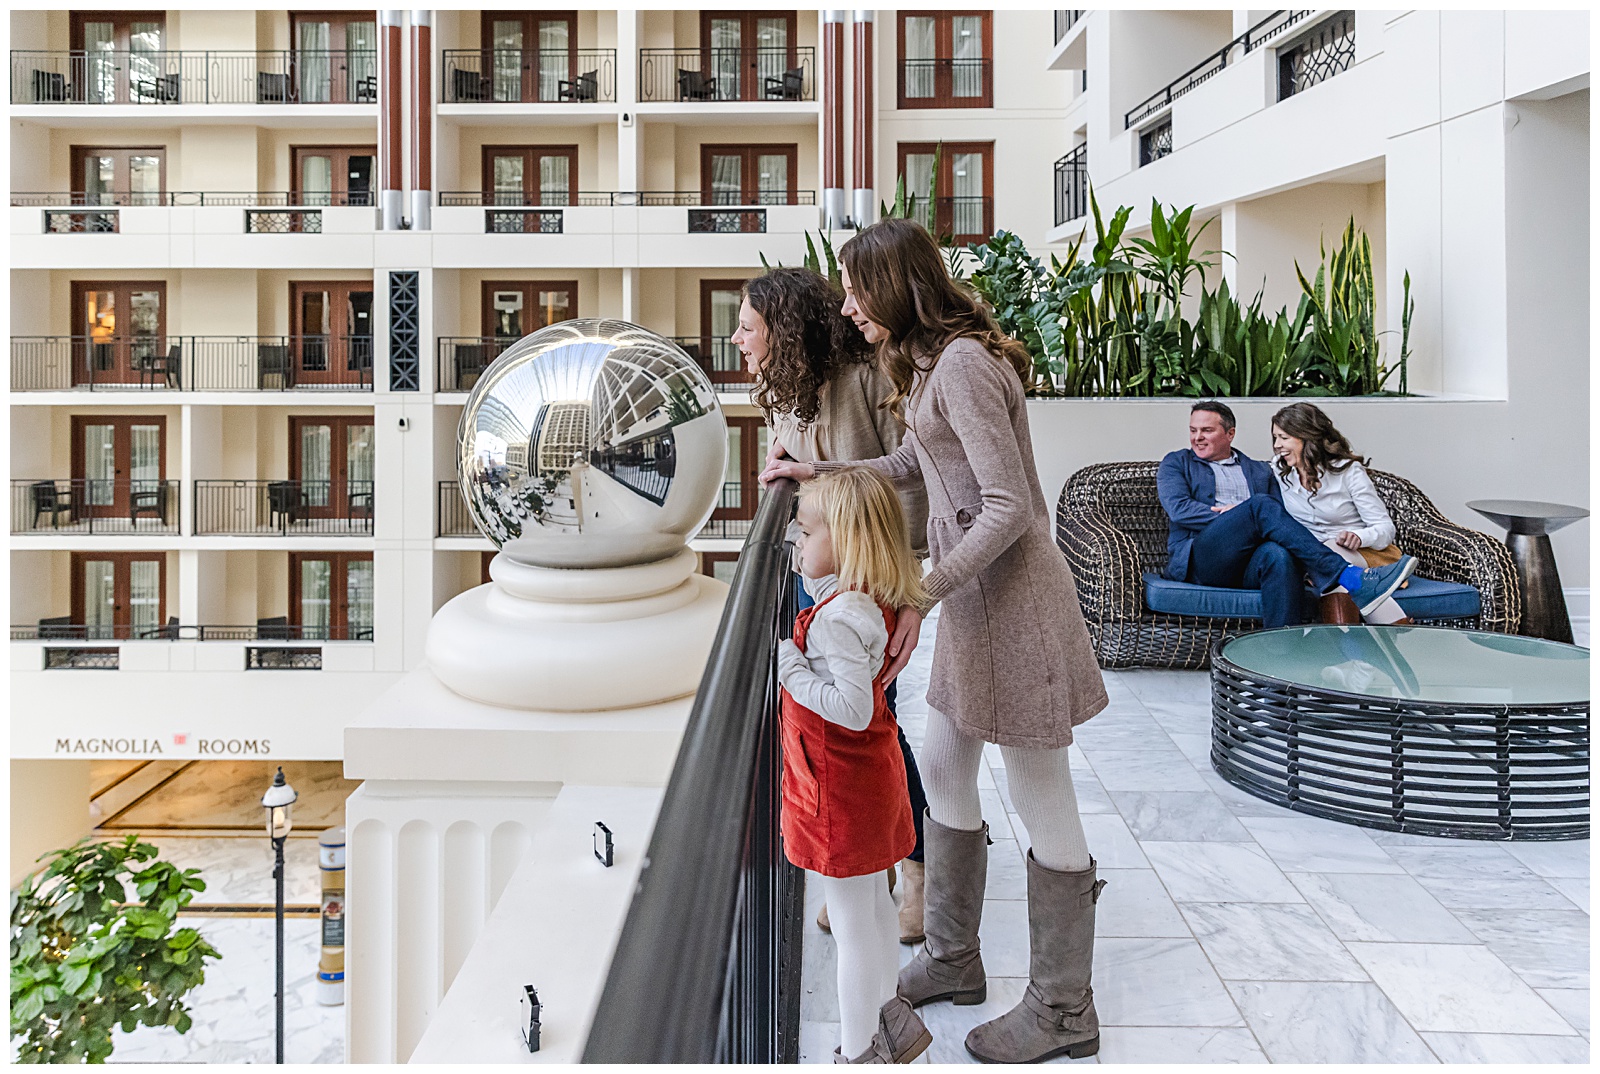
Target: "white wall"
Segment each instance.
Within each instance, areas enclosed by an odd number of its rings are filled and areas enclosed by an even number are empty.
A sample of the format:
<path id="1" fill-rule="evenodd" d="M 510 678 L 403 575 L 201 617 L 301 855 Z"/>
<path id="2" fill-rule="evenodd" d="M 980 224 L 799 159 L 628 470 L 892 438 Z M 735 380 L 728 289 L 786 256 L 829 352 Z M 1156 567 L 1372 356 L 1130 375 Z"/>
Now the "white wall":
<path id="1" fill-rule="evenodd" d="M 10 764 L 10 852 L 9 885 L 16 886 L 25 875 L 41 867 L 36 860 L 40 854 L 70 846 L 89 831 L 90 762 L 86 760 L 30 761 L 12 760 Z"/>

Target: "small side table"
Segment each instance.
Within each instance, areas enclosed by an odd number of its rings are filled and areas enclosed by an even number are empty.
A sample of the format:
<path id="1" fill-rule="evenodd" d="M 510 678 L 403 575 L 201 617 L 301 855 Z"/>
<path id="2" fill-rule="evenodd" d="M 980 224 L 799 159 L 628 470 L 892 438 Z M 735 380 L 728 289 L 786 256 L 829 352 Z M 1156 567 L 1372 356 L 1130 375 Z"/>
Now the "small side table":
<path id="1" fill-rule="evenodd" d="M 1571 644 L 1573 637 L 1549 534 L 1589 515 L 1589 511 L 1580 507 L 1537 501 L 1503 500 L 1477 500 L 1466 503 L 1468 507 L 1506 529 L 1506 542 L 1516 566 L 1523 597 L 1522 634 Z"/>

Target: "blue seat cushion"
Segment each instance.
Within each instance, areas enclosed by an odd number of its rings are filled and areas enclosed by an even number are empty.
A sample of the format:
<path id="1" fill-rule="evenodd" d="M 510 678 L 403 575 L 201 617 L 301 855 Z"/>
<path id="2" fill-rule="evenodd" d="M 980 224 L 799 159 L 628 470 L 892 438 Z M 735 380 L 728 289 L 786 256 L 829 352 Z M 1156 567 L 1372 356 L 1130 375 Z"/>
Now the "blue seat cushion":
<path id="1" fill-rule="evenodd" d="M 1196 617 L 1261 619 L 1260 591 L 1214 587 L 1173 581 L 1151 572 L 1143 574 L 1146 607 L 1155 612 Z M 1481 605 L 1479 592 L 1470 586 L 1413 576 L 1406 587 L 1395 594 L 1400 607 L 1414 619 L 1468 618 L 1479 614 Z"/>

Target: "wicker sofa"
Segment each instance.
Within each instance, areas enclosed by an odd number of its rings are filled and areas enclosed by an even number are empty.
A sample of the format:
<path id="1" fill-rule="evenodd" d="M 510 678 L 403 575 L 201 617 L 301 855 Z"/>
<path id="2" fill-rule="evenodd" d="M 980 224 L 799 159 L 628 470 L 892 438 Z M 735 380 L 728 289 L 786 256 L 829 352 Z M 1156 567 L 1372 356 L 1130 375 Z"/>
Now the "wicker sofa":
<path id="1" fill-rule="evenodd" d="M 1173 586 L 1159 579 L 1167 558 L 1168 520 L 1156 494 L 1157 461 L 1103 463 L 1078 470 L 1065 484 L 1058 503 L 1056 539 L 1073 572 L 1081 607 L 1102 668 L 1146 667 L 1196 669 L 1207 667 L 1212 644 L 1224 637 L 1260 629 L 1260 618 L 1231 614 L 1184 615 L 1151 610 L 1146 590 Z M 1515 634 L 1522 618 L 1514 565 L 1504 545 L 1485 534 L 1449 522 L 1417 487 L 1392 473 L 1368 471 L 1397 527 L 1397 544 L 1419 559 L 1417 577 L 1470 586 L 1477 591 L 1476 614 L 1429 615 L 1412 612 L 1415 621 Z M 1255 594 L 1224 591 L 1239 598 L 1232 608 L 1248 608 Z"/>

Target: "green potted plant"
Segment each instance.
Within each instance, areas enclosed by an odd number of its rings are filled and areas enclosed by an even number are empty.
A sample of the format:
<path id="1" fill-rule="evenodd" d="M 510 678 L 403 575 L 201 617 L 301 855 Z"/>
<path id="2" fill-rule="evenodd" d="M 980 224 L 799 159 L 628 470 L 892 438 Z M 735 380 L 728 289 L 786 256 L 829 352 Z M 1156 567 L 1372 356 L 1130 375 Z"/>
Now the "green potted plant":
<path id="1" fill-rule="evenodd" d="M 112 1029 L 168 1025 L 183 1033 L 193 1024 L 184 997 L 205 979 L 205 961 L 222 957 L 194 928 L 176 928 L 177 913 L 206 887 L 195 869 L 180 870 L 169 862 L 154 861 L 159 850 L 131 835 L 118 842 L 97 842 L 89 838 L 41 857 L 46 867 L 28 876 L 12 894 L 10 954 L 11 1032 L 21 1063 L 103 1062 L 113 1051 Z"/>

